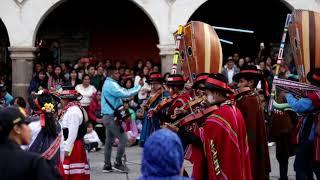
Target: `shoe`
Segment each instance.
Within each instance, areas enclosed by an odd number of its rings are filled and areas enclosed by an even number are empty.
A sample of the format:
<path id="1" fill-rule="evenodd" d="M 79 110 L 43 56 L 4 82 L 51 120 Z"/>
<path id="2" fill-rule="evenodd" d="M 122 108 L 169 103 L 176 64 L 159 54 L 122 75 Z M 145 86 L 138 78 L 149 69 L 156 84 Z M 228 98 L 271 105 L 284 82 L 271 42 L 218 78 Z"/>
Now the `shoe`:
<path id="1" fill-rule="evenodd" d="M 106 164 L 103 166 L 103 170 L 101 171 L 108 173 L 109 172 L 113 172 L 113 169 L 111 164 L 106 165 L 108 164 Z"/>
<path id="2" fill-rule="evenodd" d="M 119 163 L 115 162 L 113 168 L 115 170 L 119 172 L 120 172 L 126 173 L 130 170 L 126 167 L 121 163 Z"/>

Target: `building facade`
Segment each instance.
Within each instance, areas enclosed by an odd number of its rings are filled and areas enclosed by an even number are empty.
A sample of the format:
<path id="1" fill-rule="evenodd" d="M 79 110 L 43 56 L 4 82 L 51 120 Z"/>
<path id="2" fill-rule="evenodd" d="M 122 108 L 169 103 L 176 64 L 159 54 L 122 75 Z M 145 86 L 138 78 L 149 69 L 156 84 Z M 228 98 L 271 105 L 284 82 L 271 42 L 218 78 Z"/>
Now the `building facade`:
<path id="1" fill-rule="evenodd" d="M 8 48 L 12 62 L 12 83 L 13 95 L 27 97 L 27 90 L 32 74 L 34 54 L 36 50 L 36 38 L 39 28 L 47 16 L 63 3 L 69 0 L 0 0 L 0 17 L 7 31 L 8 37 L 10 44 Z M 168 72 L 172 62 L 172 56 L 174 52 L 174 40 L 172 34 L 177 28 L 180 25 L 186 24 L 191 16 L 206 0 L 130 0 L 147 15 L 156 30 L 158 37 L 158 42 L 157 46 L 159 50 L 159 54 L 161 58 L 162 72 Z M 320 11 L 320 0 L 280 0 L 290 9 L 302 9 L 316 11 Z"/>

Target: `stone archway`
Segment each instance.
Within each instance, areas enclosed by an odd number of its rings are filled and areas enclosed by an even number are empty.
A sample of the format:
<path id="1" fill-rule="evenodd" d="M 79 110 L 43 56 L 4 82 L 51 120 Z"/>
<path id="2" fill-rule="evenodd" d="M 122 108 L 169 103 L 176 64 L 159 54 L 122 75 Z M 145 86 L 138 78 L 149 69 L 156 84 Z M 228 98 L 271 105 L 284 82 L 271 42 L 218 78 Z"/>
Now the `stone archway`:
<path id="1" fill-rule="evenodd" d="M 146 13 L 139 8 L 135 3 L 128 1 L 123 1 L 111 2 L 99 1 L 99 3 L 90 3 L 90 1 L 79 1 L 70 0 L 62 2 L 55 9 L 50 11 L 39 26 L 36 34 L 35 42 L 42 40 L 52 41 L 57 40 L 61 43 L 61 61 L 72 61 L 82 56 L 92 55 L 100 59 L 114 59 L 126 60 L 129 65 L 133 65 L 135 59 L 153 59 L 156 63 L 160 63 L 159 49 L 156 47 L 159 42 L 157 29 Z M 118 16 L 124 10 L 129 16 L 123 18 Z"/>
<path id="2" fill-rule="evenodd" d="M 0 84 L 5 83 L 7 86 L 8 91 L 11 92 L 11 82 L 8 81 L 11 79 L 11 60 L 9 54 L 8 48 L 10 45 L 10 43 L 6 27 L 0 18 L 0 79 Z"/>

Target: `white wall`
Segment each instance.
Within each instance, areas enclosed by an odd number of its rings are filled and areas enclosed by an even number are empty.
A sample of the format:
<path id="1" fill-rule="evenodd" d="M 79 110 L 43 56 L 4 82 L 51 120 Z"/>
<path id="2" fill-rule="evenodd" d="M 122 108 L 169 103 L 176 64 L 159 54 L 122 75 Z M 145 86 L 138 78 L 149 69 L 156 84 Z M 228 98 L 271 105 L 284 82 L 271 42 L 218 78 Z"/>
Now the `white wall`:
<path id="1" fill-rule="evenodd" d="M 34 46 L 35 37 L 39 26 L 40 26 L 43 19 L 59 5 L 66 0 L 24 0 L 23 4 L 19 6 L 16 0 L 0 0 L 0 16 L 7 29 L 11 46 Z M 177 29 L 178 25 L 185 24 L 193 13 L 207 0 L 130 0 L 143 10 L 153 23 L 158 33 L 159 41 L 161 45 L 174 44 L 172 33 Z M 320 0 L 281 0 L 290 8 L 311 10 L 320 12 Z"/>

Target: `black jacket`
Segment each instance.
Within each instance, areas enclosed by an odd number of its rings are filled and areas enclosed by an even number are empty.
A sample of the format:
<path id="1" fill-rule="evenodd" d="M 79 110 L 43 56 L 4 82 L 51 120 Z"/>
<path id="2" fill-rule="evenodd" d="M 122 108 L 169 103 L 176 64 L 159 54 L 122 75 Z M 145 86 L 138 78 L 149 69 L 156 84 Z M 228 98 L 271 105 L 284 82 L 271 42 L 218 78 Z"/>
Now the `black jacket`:
<path id="1" fill-rule="evenodd" d="M 25 151 L 22 150 L 19 145 L 11 141 L 7 141 L 7 142 L 0 144 L 0 179 L 3 180 L 56 180 L 60 179 L 58 172 L 54 168 L 50 166 L 48 162 L 37 154 Z"/>

